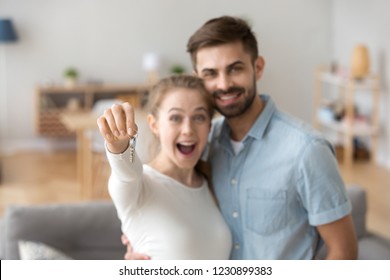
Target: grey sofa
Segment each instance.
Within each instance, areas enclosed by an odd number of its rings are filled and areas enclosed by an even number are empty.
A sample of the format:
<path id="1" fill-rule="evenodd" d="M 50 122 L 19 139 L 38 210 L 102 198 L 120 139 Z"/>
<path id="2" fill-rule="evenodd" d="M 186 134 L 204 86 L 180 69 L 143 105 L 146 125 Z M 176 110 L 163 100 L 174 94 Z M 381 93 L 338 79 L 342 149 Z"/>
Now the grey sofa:
<path id="1" fill-rule="evenodd" d="M 125 250 L 120 241 L 121 232 L 120 225 L 115 209 L 112 203 L 108 201 L 99 201 L 99 202 L 38 206 L 12 206 L 7 209 L 4 217 L 0 222 L 0 259 L 19 259 L 18 240 L 30 240 L 39 241 L 56 248 L 75 259 L 123 259 Z M 390 241 L 367 231 L 366 224 L 367 201 L 365 192 L 361 187 L 351 186 L 347 188 L 353 207 L 353 218 L 359 242 L 359 259 L 385 259 L 390 260 Z M 319 254 L 323 257 L 326 252 L 322 250 Z"/>
<path id="2" fill-rule="evenodd" d="M 68 256 L 75 259 L 89 259 L 93 260 L 104 259 L 108 260 L 115 259 L 123 259 L 125 252 L 125 248 L 121 243 L 120 238 L 121 234 L 120 223 L 117 217 L 116 211 L 113 205 L 110 201 L 96 201 L 92 202 L 84 202 L 69 204 L 46 205 L 38 206 L 12 206 L 7 208 L 0 226 L 0 255 L 2 259 L 20 259 L 18 247 L 18 240 L 38 241 L 55 248 L 59 250 Z"/>

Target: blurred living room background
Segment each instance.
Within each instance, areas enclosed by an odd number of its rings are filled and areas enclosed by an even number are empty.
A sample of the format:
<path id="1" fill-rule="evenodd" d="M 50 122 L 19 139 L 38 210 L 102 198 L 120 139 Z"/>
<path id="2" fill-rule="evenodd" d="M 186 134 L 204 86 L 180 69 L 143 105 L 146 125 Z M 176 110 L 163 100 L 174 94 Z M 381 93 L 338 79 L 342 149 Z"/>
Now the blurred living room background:
<path id="1" fill-rule="evenodd" d="M 317 127 L 331 140 L 336 149 L 341 173 L 347 186 L 360 185 L 368 193 L 368 228 L 385 237 L 390 238 L 390 40 L 390 2 L 383 0 L 275 0 L 212 0 L 185 1 L 179 0 L 104 0 L 100 1 L 88 0 L 38 0 L 34 1 L 2 0 L 0 4 L 0 32 L 9 32 L 0 34 L 0 134 L 0 218 L 8 206 L 15 204 L 31 205 L 98 200 L 109 200 L 106 189 L 109 172 L 101 147 L 95 147 L 96 117 L 103 107 L 117 100 L 129 101 L 140 109 L 139 120 L 145 119 L 142 110 L 150 85 L 159 77 L 179 72 L 191 73 L 192 69 L 186 46 L 189 36 L 208 19 L 224 15 L 241 16 L 251 24 L 258 38 L 260 54 L 265 57 L 266 65 L 264 75 L 257 85 L 260 93 L 270 94 L 280 109 Z M 363 74 L 353 75 L 352 67 L 363 67 Z M 363 50 L 363 57 L 354 57 L 359 47 Z"/>

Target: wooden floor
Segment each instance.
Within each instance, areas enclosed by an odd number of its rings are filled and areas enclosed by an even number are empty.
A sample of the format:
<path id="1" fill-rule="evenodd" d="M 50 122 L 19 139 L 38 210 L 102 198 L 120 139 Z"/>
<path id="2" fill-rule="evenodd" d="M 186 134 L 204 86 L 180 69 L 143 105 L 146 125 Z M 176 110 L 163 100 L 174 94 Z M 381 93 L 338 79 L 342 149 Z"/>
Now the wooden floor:
<path id="1" fill-rule="evenodd" d="M 29 204 L 62 203 L 80 201 L 80 192 L 76 177 L 76 157 L 74 152 L 69 151 L 67 152 L 48 153 L 36 152 L 27 152 L 19 153 L 10 157 L 6 157 L 2 159 L 3 178 L 0 187 L 0 215 L 2 215 L 6 207 L 11 204 Z M 368 163 L 357 163 L 351 169 L 344 168 L 340 164 L 340 171 L 347 185 L 354 184 L 360 185 L 367 190 L 369 207 L 368 216 L 368 228 L 373 231 L 389 238 L 390 238 L 390 171 Z M 107 174 L 103 176 L 95 176 L 95 180 L 94 199 L 109 199 L 106 189 Z M 95 160 L 95 166 L 99 167 L 98 163 L 103 161 Z M 99 175 L 103 174 L 100 168 Z"/>
<path id="2" fill-rule="evenodd" d="M 387 237 L 390 238 L 390 170 L 376 166 L 375 164 L 371 164 L 362 162 L 354 164 L 351 168 L 346 168 L 340 165 L 340 171 L 347 186 L 353 184 L 362 186 L 367 192 L 368 206 L 367 225 L 368 229 Z"/>
<path id="3" fill-rule="evenodd" d="M 82 201 L 87 199 L 81 199 L 81 193 L 76 174 L 76 154 L 72 151 L 66 152 L 47 153 L 37 152 L 27 152 L 19 153 L 10 157 L 4 157 L 2 160 L 3 178 L 0 184 L 0 215 L 2 215 L 6 207 L 11 204 L 33 204 L 56 203 L 62 203 Z M 110 199 L 107 190 L 107 182 L 109 170 L 107 164 L 103 158 L 103 155 L 95 155 L 95 170 L 99 170 L 99 176 L 95 175 L 93 179 L 95 186 L 92 199 Z M 100 171 L 103 168 L 105 172 Z"/>

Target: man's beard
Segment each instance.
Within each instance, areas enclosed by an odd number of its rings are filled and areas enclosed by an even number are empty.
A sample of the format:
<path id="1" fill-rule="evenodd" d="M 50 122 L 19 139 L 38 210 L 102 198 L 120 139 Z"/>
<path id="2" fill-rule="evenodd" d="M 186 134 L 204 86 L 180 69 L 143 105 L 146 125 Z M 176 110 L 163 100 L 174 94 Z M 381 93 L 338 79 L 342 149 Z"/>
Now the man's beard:
<path id="1" fill-rule="evenodd" d="M 244 103 L 240 104 L 233 104 L 220 108 L 216 105 L 216 110 L 221 114 L 227 118 L 234 118 L 240 116 L 246 112 L 249 109 L 253 102 L 256 96 L 257 92 L 256 83 L 256 79 L 254 79 L 253 84 L 254 85 L 250 88 L 246 89 L 242 87 L 231 87 L 226 91 L 219 90 L 215 91 L 212 93 L 214 97 L 214 98 L 218 98 L 220 95 L 232 93 L 236 93 L 245 94 L 246 91 L 249 95 L 245 97 L 245 99 Z"/>

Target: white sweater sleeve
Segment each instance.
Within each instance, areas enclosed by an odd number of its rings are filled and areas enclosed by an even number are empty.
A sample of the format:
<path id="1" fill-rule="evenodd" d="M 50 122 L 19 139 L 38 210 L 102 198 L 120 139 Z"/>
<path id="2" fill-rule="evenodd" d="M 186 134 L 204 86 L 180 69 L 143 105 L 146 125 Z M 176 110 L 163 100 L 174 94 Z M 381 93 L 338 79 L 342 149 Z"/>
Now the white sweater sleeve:
<path id="1" fill-rule="evenodd" d="M 129 221 L 125 221 L 140 207 L 142 200 L 144 190 L 143 187 L 143 166 L 137 154 L 135 154 L 134 161 L 130 162 L 130 150 L 129 148 L 121 154 L 113 154 L 106 149 L 107 158 L 111 167 L 111 175 L 109 179 L 108 186 L 109 193 L 114 203 L 118 213 L 118 216 L 122 222 L 122 224 L 126 224 Z"/>

